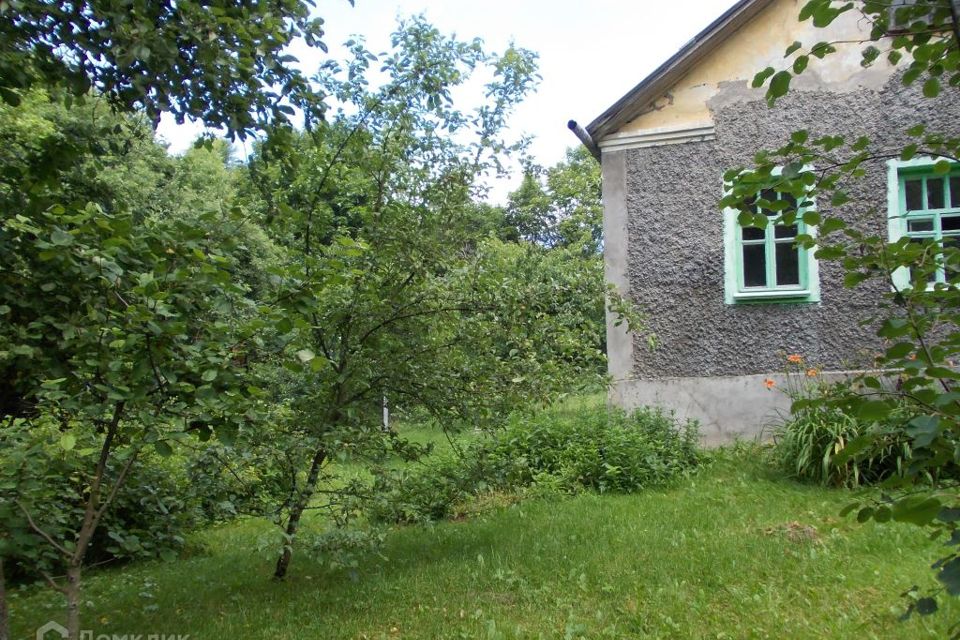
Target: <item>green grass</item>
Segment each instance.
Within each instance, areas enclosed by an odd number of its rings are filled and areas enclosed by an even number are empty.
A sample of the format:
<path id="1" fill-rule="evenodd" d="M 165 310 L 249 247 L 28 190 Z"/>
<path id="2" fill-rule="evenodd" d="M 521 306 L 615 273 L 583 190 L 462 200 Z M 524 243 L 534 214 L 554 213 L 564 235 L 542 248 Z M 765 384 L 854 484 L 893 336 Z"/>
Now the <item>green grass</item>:
<path id="1" fill-rule="evenodd" d="M 237 522 L 198 534 L 208 552 L 171 563 L 144 563 L 89 573 L 84 624 L 98 634 L 190 633 L 191 640 L 307 638 L 835 638 L 942 638 L 960 610 L 952 601 L 935 617 L 898 622 L 899 593 L 914 584 L 930 585 L 933 573 L 927 568 L 939 550 L 912 526 L 860 524 L 836 516 L 851 493 L 801 485 L 777 477 L 747 457 L 722 456 L 697 476 L 673 488 L 627 496 L 584 495 L 556 501 L 524 502 L 465 521 L 392 529 L 381 558 L 366 558 L 355 580 L 344 573 L 329 573 L 307 556 L 295 556 L 289 580 L 279 584 L 268 579 L 274 556 L 257 550 L 257 539 L 270 528 L 260 521 Z M 14 638 L 31 638 L 38 624 L 61 617 L 61 602 L 43 589 L 27 588 L 13 594 Z"/>

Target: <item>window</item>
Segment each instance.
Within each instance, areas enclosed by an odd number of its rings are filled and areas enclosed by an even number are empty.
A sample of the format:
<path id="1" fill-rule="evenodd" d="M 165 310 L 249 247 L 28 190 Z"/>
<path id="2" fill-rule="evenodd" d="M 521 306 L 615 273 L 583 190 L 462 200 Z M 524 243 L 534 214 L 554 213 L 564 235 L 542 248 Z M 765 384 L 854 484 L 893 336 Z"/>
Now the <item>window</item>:
<path id="1" fill-rule="evenodd" d="M 744 302 L 819 302 L 818 270 L 812 251 L 795 245 L 796 235 L 811 233 L 801 219 L 805 209 L 798 210 L 797 221 L 791 225 L 773 222 L 781 216 L 779 212 L 761 210 L 756 204 L 756 213 L 766 213 L 770 222 L 764 229 L 740 226 L 737 221 L 738 211 L 730 209 L 725 212 L 725 299 L 728 304 Z M 771 190 L 761 192 L 761 200 L 773 201 L 793 198 L 787 194 L 781 194 Z M 798 205 L 795 200 L 791 204 L 794 209 Z"/>
<path id="2" fill-rule="evenodd" d="M 908 162 L 893 161 L 889 163 L 888 202 L 889 234 L 891 242 L 905 236 L 918 243 L 935 243 L 940 246 L 960 248 L 960 167 L 955 167 L 947 174 L 936 174 L 933 170 L 934 159 L 925 158 Z M 928 276 L 928 286 L 946 282 L 958 274 L 948 271 L 942 264 Z M 904 268 L 894 274 L 894 283 L 900 288 L 910 286 L 910 273 Z"/>
<path id="3" fill-rule="evenodd" d="M 889 4 L 886 8 L 887 30 L 887 35 L 897 35 L 911 32 L 910 26 L 921 20 L 928 25 L 936 24 L 936 15 L 937 6 L 929 5 L 917 10 L 918 0 L 888 0 Z"/>

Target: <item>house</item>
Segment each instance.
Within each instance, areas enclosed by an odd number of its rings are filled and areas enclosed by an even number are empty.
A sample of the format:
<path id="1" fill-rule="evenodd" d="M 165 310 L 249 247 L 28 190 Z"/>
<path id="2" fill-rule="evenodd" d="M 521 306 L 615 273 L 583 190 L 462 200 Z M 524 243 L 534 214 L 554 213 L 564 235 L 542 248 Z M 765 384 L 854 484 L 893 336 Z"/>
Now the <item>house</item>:
<path id="1" fill-rule="evenodd" d="M 612 403 L 622 406 L 659 405 L 701 421 L 704 442 L 714 444 L 757 436 L 790 407 L 783 389 L 796 380 L 786 377 L 787 355 L 796 354 L 828 379 L 870 366 L 881 345 L 873 330 L 859 325 L 874 313 L 886 285 L 879 283 L 846 290 L 839 264 L 822 261 L 791 243 L 797 228 L 741 229 L 734 211 L 721 212 L 716 205 L 724 190 L 722 176 L 729 167 L 749 166 L 756 150 L 782 147 L 793 130 L 807 129 L 811 135 L 841 133 L 885 141 L 896 150 L 908 143 L 907 128 L 922 122 L 931 129 L 960 135 L 958 89 L 948 87 L 937 100 L 922 98 L 919 87 L 904 88 L 897 69 L 883 60 L 866 68 L 861 65 L 861 44 L 837 45 L 839 51 L 822 61 L 814 60 L 774 108 L 767 107 L 763 89 L 750 88 L 753 75 L 766 67 L 782 68 L 790 62 L 783 54 L 792 42 L 863 41 L 870 27 L 857 11 L 848 12 L 824 30 L 797 19 L 804 0 L 741 0 L 578 134 L 602 161 L 606 278 L 647 315 L 649 328 L 660 344 L 655 348 L 608 320 L 607 334 Z M 960 173 L 945 179 L 932 174 L 932 158 L 874 163 L 850 192 L 853 201 L 836 212 L 862 228 L 889 235 L 948 236 L 960 234 Z M 923 217 L 907 226 L 903 212 Z M 830 203 L 816 202 L 825 211 Z"/>

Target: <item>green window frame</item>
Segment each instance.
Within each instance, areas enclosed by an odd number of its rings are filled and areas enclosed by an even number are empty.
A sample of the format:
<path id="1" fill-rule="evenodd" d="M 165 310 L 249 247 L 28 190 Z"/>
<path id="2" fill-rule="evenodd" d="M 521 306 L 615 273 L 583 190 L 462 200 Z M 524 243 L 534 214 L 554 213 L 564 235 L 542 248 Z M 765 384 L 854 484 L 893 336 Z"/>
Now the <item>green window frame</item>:
<path id="1" fill-rule="evenodd" d="M 954 165 L 948 173 L 936 174 L 933 169 L 936 159 L 925 157 L 905 162 L 894 161 L 888 162 L 888 218 L 889 238 L 892 243 L 905 236 L 916 242 L 934 241 L 941 246 L 952 246 L 960 248 L 960 165 Z M 932 288 L 956 278 L 958 274 L 948 274 L 942 263 L 928 278 L 928 287 Z M 893 273 L 894 284 L 898 288 L 912 287 L 909 269 L 902 268 Z"/>
<path id="2" fill-rule="evenodd" d="M 730 304 L 767 302 L 772 303 L 801 303 L 820 302 L 818 264 L 813 256 L 814 250 L 796 246 L 794 240 L 798 234 L 812 234 L 813 230 L 802 221 L 803 213 L 814 209 L 813 205 L 799 209 L 796 221 L 792 226 L 772 222 L 781 214 L 774 212 L 766 212 L 771 221 L 764 229 L 753 227 L 742 227 L 738 222 L 739 211 L 732 209 L 724 210 L 725 264 L 725 303 Z M 762 198 L 771 201 L 791 197 L 771 190 L 761 193 Z M 762 210 L 757 205 L 756 213 Z"/>

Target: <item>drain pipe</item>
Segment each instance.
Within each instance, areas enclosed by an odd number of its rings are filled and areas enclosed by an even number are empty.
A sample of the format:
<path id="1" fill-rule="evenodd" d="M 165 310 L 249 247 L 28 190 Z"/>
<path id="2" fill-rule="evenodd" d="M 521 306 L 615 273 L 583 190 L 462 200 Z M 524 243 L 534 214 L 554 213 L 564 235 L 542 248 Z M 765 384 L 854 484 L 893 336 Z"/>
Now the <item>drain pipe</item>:
<path id="1" fill-rule="evenodd" d="M 587 131 L 574 120 L 569 120 L 567 124 L 568 128 L 574 133 L 581 142 L 590 152 L 593 157 L 599 162 L 601 161 L 601 151 Z"/>

